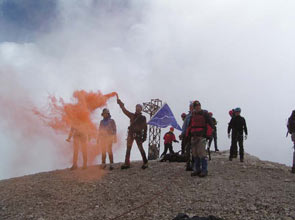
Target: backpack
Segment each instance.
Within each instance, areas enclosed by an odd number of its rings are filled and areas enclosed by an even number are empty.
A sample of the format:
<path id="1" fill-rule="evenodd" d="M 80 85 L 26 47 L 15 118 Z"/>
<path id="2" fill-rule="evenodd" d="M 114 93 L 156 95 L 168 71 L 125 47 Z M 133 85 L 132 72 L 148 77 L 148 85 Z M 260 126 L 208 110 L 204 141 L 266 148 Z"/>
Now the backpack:
<path id="1" fill-rule="evenodd" d="M 170 162 L 186 162 L 187 160 L 185 155 L 178 154 L 180 153 L 178 152 L 176 153 L 170 153 L 165 155 L 160 161 L 161 162 L 169 161 Z"/>
<path id="2" fill-rule="evenodd" d="M 206 121 L 205 114 L 208 112 L 203 110 L 199 112 L 193 112 L 191 118 L 190 125 L 188 130 L 191 135 L 194 136 L 199 136 L 203 137 L 212 136 L 213 130 L 207 123 Z M 210 127 L 210 129 L 207 128 Z"/>
<path id="3" fill-rule="evenodd" d="M 212 137 L 213 133 L 213 128 L 208 124 L 207 123 L 206 137 L 208 138 Z"/>

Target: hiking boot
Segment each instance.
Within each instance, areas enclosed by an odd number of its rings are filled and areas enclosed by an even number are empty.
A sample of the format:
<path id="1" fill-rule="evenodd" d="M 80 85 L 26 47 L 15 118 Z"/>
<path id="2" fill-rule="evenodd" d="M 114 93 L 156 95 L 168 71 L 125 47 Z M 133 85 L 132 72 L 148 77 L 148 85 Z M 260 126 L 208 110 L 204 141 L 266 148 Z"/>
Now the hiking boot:
<path id="1" fill-rule="evenodd" d="M 202 177 L 200 178 L 205 177 L 208 175 L 208 172 L 206 171 L 202 171 L 201 173 L 200 171 L 199 177 Z"/>
<path id="2" fill-rule="evenodd" d="M 191 173 L 191 175 L 192 177 L 197 176 L 199 176 L 201 172 L 202 171 L 195 171 Z"/>
<path id="3" fill-rule="evenodd" d="M 144 164 L 143 164 L 141 168 L 144 169 L 148 168 L 148 164 L 146 163 Z"/>
<path id="4" fill-rule="evenodd" d="M 219 149 L 217 148 L 216 147 L 215 152 L 219 152 Z"/>
<path id="5" fill-rule="evenodd" d="M 106 163 L 105 165 L 104 163 L 100 165 L 100 169 L 105 169 L 106 167 Z"/>
<path id="6" fill-rule="evenodd" d="M 114 169 L 112 165 L 110 165 L 109 169 L 110 171 Z"/>
<path id="7" fill-rule="evenodd" d="M 240 162 L 244 162 L 244 159 L 242 158 L 240 158 Z"/>
<path id="8" fill-rule="evenodd" d="M 124 164 L 121 166 L 121 169 L 126 169 L 130 168 L 130 165 Z"/>
<path id="9" fill-rule="evenodd" d="M 77 165 L 73 165 L 70 169 L 71 170 L 76 170 L 78 168 Z"/>

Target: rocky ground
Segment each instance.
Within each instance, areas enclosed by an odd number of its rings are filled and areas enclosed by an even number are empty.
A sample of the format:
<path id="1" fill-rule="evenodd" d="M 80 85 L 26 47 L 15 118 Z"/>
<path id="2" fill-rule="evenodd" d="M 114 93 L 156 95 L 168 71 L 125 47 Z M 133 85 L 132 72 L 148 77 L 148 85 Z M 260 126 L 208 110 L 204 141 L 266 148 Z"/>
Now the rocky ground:
<path id="1" fill-rule="evenodd" d="M 51 219 L 148 219 L 171 220 L 179 213 L 186 213 L 192 216 L 196 215 L 205 216 L 213 215 L 225 219 L 275 219 L 287 220 L 295 219 L 295 175 L 290 173 L 290 167 L 271 162 L 261 161 L 253 156 L 247 155 L 244 164 L 238 160 L 228 161 L 228 151 L 219 153 L 213 153 L 212 159 L 209 163 L 209 175 L 205 178 L 191 177 L 189 172 L 184 171 L 184 163 L 150 162 L 148 170 L 140 170 L 141 162 L 134 162 L 129 170 L 119 170 L 120 164 L 116 164 L 113 171 L 101 171 L 98 166 L 90 167 L 86 170 L 71 171 L 67 169 L 32 175 L 0 181 L 0 219 L 36 219 L 40 220 Z"/>

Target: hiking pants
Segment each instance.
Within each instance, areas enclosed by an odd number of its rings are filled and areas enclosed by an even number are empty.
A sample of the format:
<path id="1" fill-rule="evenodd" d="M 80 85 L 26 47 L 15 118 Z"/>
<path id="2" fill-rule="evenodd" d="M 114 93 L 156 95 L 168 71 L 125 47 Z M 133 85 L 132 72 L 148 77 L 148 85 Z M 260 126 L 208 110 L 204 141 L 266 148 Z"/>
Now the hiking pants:
<path id="1" fill-rule="evenodd" d="M 113 161 L 112 143 L 113 143 L 112 137 L 109 137 L 107 136 L 103 138 L 101 143 L 102 157 L 102 164 L 105 164 L 106 162 L 106 152 L 108 152 L 109 158 L 111 165 L 113 162 Z"/>
<path id="2" fill-rule="evenodd" d="M 197 157 L 202 158 L 207 156 L 206 147 L 206 138 L 197 136 L 193 136 L 191 139 L 191 142 L 192 154 L 194 158 Z"/>
<path id="3" fill-rule="evenodd" d="M 193 163 L 193 158 L 191 154 L 191 146 L 190 141 L 187 141 L 186 143 L 185 150 L 186 166 L 187 168 L 191 168 Z"/>
<path id="4" fill-rule="evenodd" d="M 125 165 L 130 165 L 130 156 L 131 150 L 134 140 L 136 141 L 137 145 L 142 157 L 143 161 L 144 164 L 148 162 L 147 157 L 146 159 L 146 154 L 143 148 L 142 141 L 140 139 L 132 137 L 131 135 L 128 135 L 127 140 L 127 147 L 125 159 Z"/>
<path id="5" fill-rule="evenodd" d="M 234 134 L 236 133 L 232 134 L 232 143 L 230 151 L 230 158 L 233 158 L 235 154 L 236 156 L 237 154 L 237 144 L 239 144 L 239 147 L 240 159 L 243 159 L 244 158 L 244 154 L 243 139 L 243 135 L 239 134 Z"/>
<path id="6" fill-rule="evenodd" d="M 187 142 L 188 142 L 186 137 L 184 137 L 181 142 L 181 154 L 184 155 L 186 154 L 186 148 Z"/>
<path id="7" fill-rule="evenodd" d="M 169 153 L 171 154 L 174 153 L 172 145 L 172 143 L 166 143 L 164 146 L 164 151 L 161 156 L 162 158 L 162 156 L 167 154 L 168 149 L 169 149 Z"/>
<path id="8" fill-rule="evenodd" d="M 83 166 L 87 167 L 87 141 L 86 143 L 87 137 L 83 135 L 77 135 L 73 137 L 74 140 L 73 145 L 74 149 L 73 158 L 73 165 L 77 166 L 78 156 L 79 148 L 81 147 L 82 152 L 83 156 Z"/>
<path id="9" fill-rule="evenodd" d="M 212 137 L 210 137 L 209 142 L 208 144 L 209 148 L 210 149 L 212 141 L 213 139 L 214 143 L 215 151 L 218 149 L 217 144 L 217 133 L 218 132 L 214 131 L 213 130 Z"/>
<path id="10" fill-rule="evenodd" d="M 207 160 L 206 143 L 206 138 L 197 136 L 193 136 L 191 139 L 191 144 L 192 152 L 194 160 L 194 170 L 198 172 L 199 171 L 207 172 Z"/>

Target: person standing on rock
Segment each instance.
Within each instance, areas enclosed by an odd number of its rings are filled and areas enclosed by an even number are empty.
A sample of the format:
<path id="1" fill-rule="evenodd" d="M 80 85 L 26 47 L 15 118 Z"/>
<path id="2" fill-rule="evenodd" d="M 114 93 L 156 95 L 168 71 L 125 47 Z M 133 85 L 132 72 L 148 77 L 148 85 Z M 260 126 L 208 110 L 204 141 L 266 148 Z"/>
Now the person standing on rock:
<path id="1" fill-rule="evenodd" d="M 233 158 L 237 158 L 238 152 L 237 146 L 236 145 L 236 149 L 234 145 L 233 147 L 231 143 L 230 149 L 232 149 L 233 153 Z M 231 119 L 235 117 L 234 109 L 231 109 L 229 112 L 229 114 L 231 118 Z"/>
<path id="2" fill-rule="evenodd" d="M 290 172 L 295 173 L 295 110 L 293 110 L 291 115 L 288 120 L 287 129 L 288 127 L 288 133 L 290 133 L 291 137 L 291 139 L 294 145 L 293 146 L 294 150 L 293 155 L 293 162 L 292 171 Z"/>
<path id="3" fill-rule="evenodd" d="M 190 134 L 191 138 L 191 144 L 192 152 L 194 160 L 194 170 L 191 175 L 191 176 L 195 176 L 204 177 L 208 175 L 208 161 L 207 154 L 206 150 L 207 126 L 209 126 L 213 129 L 214 126 L 212 122 L 211 118 L 206 110 L 202 110 L 201 105 L 199 101 L 194 101 L 192 104 L 192 110 L 190 119 L 189 123 L 188 132 Z"/>
<path id="4" fill-rule="evenodd" d="M 169 148 L 169 153 L 172 154 L 174 154 L 172 143 L 172 142 L 176 142 L 178 143 L 178 142 L 175 137 L 174 132 L 173 134 L 174 129 L 175 128 L 171 127 L 170 128 L 169 132 L 168 132 L 165 134 L 163 140 L 164 138 L 164 150 L 161 156 L 161 157 L 166 155 Z"/>
<path id="5" fill-rule="evenodd" d="M 118 97 L 117 102 L 125 115 L 130 119 L 130 126 L 128 127 L 127 146 L 126 154 L 125 158 L 125 162 L 121 167 L 121 169 L 126 169 L 130 168 L 130 155 L 133 142 L 136 141 L 138 147 L 140 151 L 143 161 L 142 169 L 146 169 L 148 166 L 148 161 L 146 157 L 146 154 L 143 147 L 143 143 L 146 141 L 147 135 L 147 126 L 146 117 L 142 115 L 142 105 L 138 104 L 137 103 L 135 113 L 134 113 L 129 112 L 124 106 L 124 104 Z"/>
<path id="6" fill-rule="evenodd" d="M 215 118 L 213 117 L 213 113 L 211 112 L 209 112 L 209 114 L 212 120 L 214 127 L 212 132 L 212 136 L 209 139 L 208 145 L 209 151 L 211 146 L 212 141 L 214 141 L 215 152 L 218 152 L 219 150 L 217 146 L 217 122 Z"/>
<path id="7" fill-rule="evenodd" d="M 101 149 L 102 153 L 102 161 L 101 168 L 104 169 L 106 168 L 106 152 L 108 152 L 110 162 L 110 166 L 109 169 L 113 171 L 113 160 L 112 145 L 117 142 L 116 131 L 116 126 L 115 122 L 111 117 L 109 110 L 105 107 L 102 112 L 103 120 L 100 121 L 100 125 L 99 125 L 97 142 Z"/>
<path id="8" fill-rule="evenodd" d="M 191 145 L 190 141 L 191 139 L 190 135 L 188 131 L 189 125 L 191 118 L 191 116 L 193 108 L 193 103 L 191 102 L 189 106 L 189 112 L 185 117 L 183 122 L 182 131 L 181 135 L 179 137 L 180 141 L 181 139 L 182 141 L 185 146 L 186 167 L 186 171 L 192 171 L 193 169 L 193 159 L 191 156 Z"/>
<path id="9" fill-rule="evenodd" d="M 242 163 L 244 160 L 244 149 L 243 142 L 244 138 L 243 135 L 245 132 L 245 141 L 247 138 L 248 133 L 247 129 L 246 122 L 245 118 L 240 115 L 241 111 L 241 108 L 235 108 L 234 111 L 235 116 L 233 117 L 232 118 L 228 126 L 228 136 L 230 139 L 230 133 L 232 130 L 231 140 L 231 144 L 229 160 L 232 161 L 232 158 L 234 158 L 235 149 L 237 149 L 237 144 L 239 144 L 239 148 L 240 160 Z"/>
<path id="10" fill-rule="evenodd" d="M 68 137 L 66 140 L 66 141 L 70 142 L 72 137 L 73 137 L 74 142 L 73 143 L 74 152 L 73 153 L 73 164 L 71 168 L 69 169 L 74 170 L 78 168 L 77 162 L 78 160 L 78 154 L 80 146 L 82 151 L 83 157 L 83 167 L 81 168 L 86 169 L 87 167 L 87 135 L 83 132 L 72 126 Z"/>
<path id="11" fill-rule="evenodd" d="M 179 137 L 180 137 L 181 143 L 181 154 L 184 155 L 185 155 L 186 142 L 187 142 L 185 138 L 182 138 L 181 134 Z M 183 122 L 184 122 L 187 115 L 186 113 L 182 113 L 181 116 Z"/>

